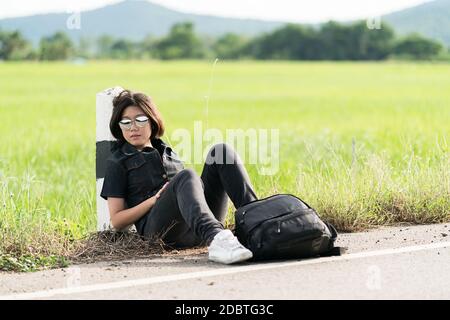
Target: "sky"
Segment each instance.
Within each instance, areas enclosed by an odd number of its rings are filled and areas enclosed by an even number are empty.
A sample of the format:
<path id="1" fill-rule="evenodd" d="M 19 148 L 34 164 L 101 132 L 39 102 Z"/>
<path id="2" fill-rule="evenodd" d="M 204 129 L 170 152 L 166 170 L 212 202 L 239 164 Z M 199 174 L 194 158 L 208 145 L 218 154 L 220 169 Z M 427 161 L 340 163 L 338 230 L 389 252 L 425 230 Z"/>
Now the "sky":
<path id="1" fill-rule="evenodd" d="M 267 20 L 298 22 L 323 22 L 331 19 L 340 21 L 378 17 L 391 12 L 414 6 L 418 4 L 427 2 L 430 0 L 151 0 L 154 2 L 179 11 L 194 13 L 216 15 L 229 17 L 252 18 Z M 42 13 L 57 12 L 68 13 L 76 11 L 83 11 L 100 7 L 110 4 L 120 2 L 119 0 L 14 0 L 0 0 L 0 18 L 22 16 Z"/>

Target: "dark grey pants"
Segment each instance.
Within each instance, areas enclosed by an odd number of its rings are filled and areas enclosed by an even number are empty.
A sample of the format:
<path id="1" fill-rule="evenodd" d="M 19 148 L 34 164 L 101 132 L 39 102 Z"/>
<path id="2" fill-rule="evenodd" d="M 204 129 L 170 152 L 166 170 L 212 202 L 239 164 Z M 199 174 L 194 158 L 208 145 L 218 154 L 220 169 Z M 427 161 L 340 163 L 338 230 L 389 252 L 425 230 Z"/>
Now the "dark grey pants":
<path id="1" fill-rule="evenodd" d="M 215 235 L 223 229 L 228 207 L 228 196 L 236 208 L 258 198 L 253 189 L 247 172 L 243 164 L 239 163 L 237 154 L 228 144 L 215 144 L 209 151 L 200 178 L 193 169 L 184 169 L 174 176 L 147 215 L 143 227 L 143 236 L 150 238 L 155 236 L 163 239 L 166 244 L 178 248 L 202 245 L 209 245 Z"/>

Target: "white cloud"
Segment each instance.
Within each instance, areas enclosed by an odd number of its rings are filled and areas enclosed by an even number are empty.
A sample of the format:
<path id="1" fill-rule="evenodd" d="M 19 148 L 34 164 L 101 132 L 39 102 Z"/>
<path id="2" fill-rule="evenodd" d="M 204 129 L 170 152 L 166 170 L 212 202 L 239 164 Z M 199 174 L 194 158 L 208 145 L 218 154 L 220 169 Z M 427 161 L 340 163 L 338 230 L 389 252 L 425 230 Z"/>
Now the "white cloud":
<path id="1" fill-rule="evenodd" d="M 428 1 L 426 0 L 341 0 L 337 1 L 329 0 L 229 0 L 153 0 L 153 2 L 182 11 L 205 14 L 210 14 L 233 17 L 254 18 L 273 20 L 308 22 L 317 22 L 331 19 L 338 20 L 345 20 L 378 16 L 397 10 L 416 5 Z M 119 2 L 120 0 L 20 0 L 9 1 L 1 0 L 0 9 L 0 17 L 7 17 L 52 12 L 64 12 L 75 9 L 85 10 L 103 6 L 112 3 Z"/>
<path id="2" fill-rule="evenodd" d="M 64 12 L 96 8 L 104 6 L 113 3 L 120 2 L 120 0 L 48 0 L 15 0 L 11 1 L 5 0 L 0 0 L 0 18 L 21 16 L 54 12 Z"/>
<path id="3" fill-rule="evenodd" d="M 342 0 L 335 1 L 331 0 L 263 0 L 233 0 L 221 1 L 199 0 L 154 0 L 154 2 L 160 3 L 172 8 L 177 8 L 192 12 L 213 14 L 226 16 L 256 18 L 272 20 L 282 20 L 304 22 L 314 22 L 323 21 L 331 19 L 338 20 L 345 20 L 378 16 L 426 2 L 427 0 Z"/>

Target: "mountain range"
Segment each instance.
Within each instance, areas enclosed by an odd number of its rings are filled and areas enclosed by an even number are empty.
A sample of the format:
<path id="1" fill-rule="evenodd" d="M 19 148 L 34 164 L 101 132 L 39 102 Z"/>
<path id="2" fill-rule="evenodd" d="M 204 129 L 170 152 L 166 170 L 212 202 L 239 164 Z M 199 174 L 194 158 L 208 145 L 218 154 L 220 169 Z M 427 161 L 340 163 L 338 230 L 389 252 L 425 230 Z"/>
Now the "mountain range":
<path id="1" fill-rule="evenodd" d="M 116 37 L 124 37 L 134 40 L 140 40 L 148 35 L 158 37 L 167 34 L 173 24 L 178 22 L 189 21 L 194 23 L 196 32 L 205 36 L 216 36 L 229 32 L 250 36 L 265 32 L 269 32 L 285 24 L 283 21 L 270 21 L 251 19 L 241 19 L 186 13 L 177 11 L 143 0 L 126 0 L 121 2 L 96 9 L 80 12 L 80 28 L 67 28 L 67 21 L 72 18 L 72 22 L 77 21 L 73 13 L 53 13 L 11 18 L 0 19 L 0 30 L 20 30 L 24 36 L 36 45 L 41 37 L 53 34 L 57 31 L 65 31 L 73 40 L 78 41 L 81 37 L 88 38 L 94 38 L 106 34 Z M 382 16 L 381 20 L 389 23 L 399 35 L 414 32 L 436 39 L 450 47 L 450 0 L 435 0 L 410 8 Z"/>

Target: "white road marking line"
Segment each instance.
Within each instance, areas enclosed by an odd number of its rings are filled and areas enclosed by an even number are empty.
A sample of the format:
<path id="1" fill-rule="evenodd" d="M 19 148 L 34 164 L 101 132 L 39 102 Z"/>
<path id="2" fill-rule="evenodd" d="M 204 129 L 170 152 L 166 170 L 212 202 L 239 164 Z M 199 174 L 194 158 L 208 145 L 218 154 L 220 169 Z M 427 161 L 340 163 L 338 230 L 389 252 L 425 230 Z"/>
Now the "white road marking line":
<path id="1" fill-rule="evenodd" d="M 341 261 L 388 255 L 443 248 L 450 247 L 450 242 L 440 242 L 431 244 L 379 250 L 374 251 L 346 254 L 339 256 L 303 260 L 292 262 L 280 262 L 276 263 L 270 262 L 256 265 L 236 266 L 230 266 L 216 270 L 193 272 L 181 274 L 161 276 L 131 280 L 104 283 L 91 285 L 54 289 L 24 293 L 0 296 L 0 300 L 32 299 L 47 298 L 58 295 L 66 295 L 99 291 L 123 288 L 140 286 L 191 279 L 208 277 L 254 271 L 273 269 L 287 267 L 306 265 L 318 264 L 337 261 Z"/>

